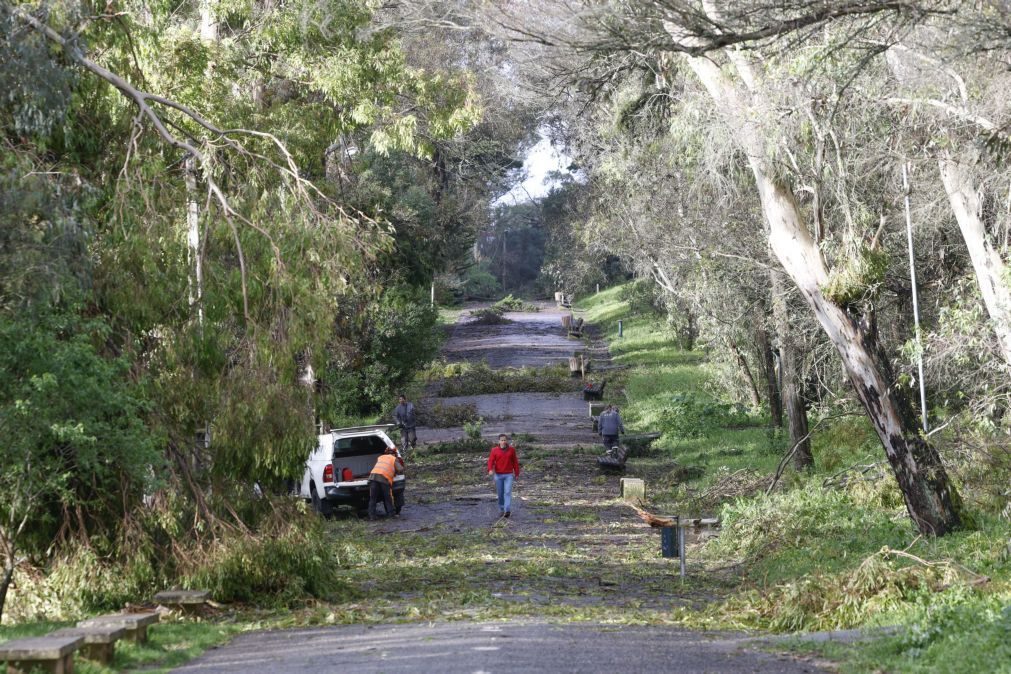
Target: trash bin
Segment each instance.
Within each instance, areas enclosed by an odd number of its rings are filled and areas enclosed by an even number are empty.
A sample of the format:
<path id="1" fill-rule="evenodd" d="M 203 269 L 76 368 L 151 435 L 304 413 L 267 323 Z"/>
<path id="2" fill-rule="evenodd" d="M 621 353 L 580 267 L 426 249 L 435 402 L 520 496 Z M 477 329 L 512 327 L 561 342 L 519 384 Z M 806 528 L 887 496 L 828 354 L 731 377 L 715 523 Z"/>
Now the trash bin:
<path id="1" fill-rule="evenodd" d="M 675 558 L 679 557 L 679 545 L 678 536 L 682 534 L 679 525 L 679 518 L 675 516 L 673 526 L 666 526 L 661 528 L 661 547 L 662 557 L 667 558 Z"/>

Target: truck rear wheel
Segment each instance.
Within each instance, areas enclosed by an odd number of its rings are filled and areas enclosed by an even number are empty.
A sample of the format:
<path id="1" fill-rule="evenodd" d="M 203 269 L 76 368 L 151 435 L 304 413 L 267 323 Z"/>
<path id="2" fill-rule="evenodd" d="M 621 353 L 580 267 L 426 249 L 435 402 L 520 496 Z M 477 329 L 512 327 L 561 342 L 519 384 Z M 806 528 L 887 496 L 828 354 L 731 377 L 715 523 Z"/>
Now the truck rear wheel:
<path id="1" fill-rule="evenodd" d="M 333 507 L 330 502 L 319 497 L 314 484 L 311 488 L 311 498 L 313 510 L 326 518 L 332 517 L 333 512 Z"/>

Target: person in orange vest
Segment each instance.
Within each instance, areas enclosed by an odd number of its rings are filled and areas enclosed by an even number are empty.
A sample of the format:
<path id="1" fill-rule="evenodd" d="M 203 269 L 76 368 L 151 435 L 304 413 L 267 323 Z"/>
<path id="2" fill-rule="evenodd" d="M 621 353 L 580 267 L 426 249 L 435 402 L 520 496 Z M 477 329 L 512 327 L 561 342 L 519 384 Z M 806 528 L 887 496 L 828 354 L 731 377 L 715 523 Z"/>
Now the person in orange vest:
<path id="1" fill-rule="evenodd" d="M 394 508 L 393 485 L 395 476 L 404 472 L 404 461 L 398 456 L 397 447 L 389 446 L 378 459 L 369 476 L 370 492 L 368 508 L 368 514 L 369 520 L 375 520 L 377 501 L 382 501 L 387 516 L 398 516 Z"/>
<path id="2" fill-rule="evenodd" d="M 495 482 L 501 517 L 509 518 L 511 509 L 511 492 L 514 479 L 519 477 L 520 467 L 515 448 L 510 445 L 507 434 L 500 434 L 498 445 L 492 447 L 489 454 L 487 466 L 488 474 Z"/>

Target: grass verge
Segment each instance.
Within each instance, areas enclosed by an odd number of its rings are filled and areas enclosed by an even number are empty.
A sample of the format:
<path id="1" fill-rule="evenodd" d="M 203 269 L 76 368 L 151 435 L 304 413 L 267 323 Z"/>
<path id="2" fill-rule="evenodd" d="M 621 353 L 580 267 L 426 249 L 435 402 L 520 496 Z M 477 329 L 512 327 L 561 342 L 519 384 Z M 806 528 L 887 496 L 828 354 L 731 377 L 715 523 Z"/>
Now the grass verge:
<path id="1" fill-rule="evenodd" d="M 795 643 L 795 648 L 837 658 L 844 671 L 1011 671 L 1011 524 L 994 512 L 974 512 L 977 528 L 934 539 L 919 537 L 910 522 L 877 438 L 863 417 L 855 416 L 818 429 L 812 437 L 817 468 L 810 474 L 787 473 L 776 492 L 767 496 L 764 491 L 786 445 L 782 432 L 766 428 L 766 420 L 723 405 L 702 353 L 681 351 L 660 317 L 634 309 L 620 286 L 588 298 L 579 305 L 606 336 L 615 361 L 628 365 L 610 399 L 622 406 L 627 426 L 636 431 L 661 431 L 663 435 L 648 453 L 630 460 L 630 471 L 647 480 L 651 508 L 661 512 L 720 516 L 724 526 L 720 537 L 690 546 L 688 556 L 702 559 L 709 569 L 733 570 L 732 590 L 725 600 L 680 615 L 684 625 L 701 628 L 754 629 L 789 633 L 882 626 L 899 626 L 896 634 L 855 645 Z"/>

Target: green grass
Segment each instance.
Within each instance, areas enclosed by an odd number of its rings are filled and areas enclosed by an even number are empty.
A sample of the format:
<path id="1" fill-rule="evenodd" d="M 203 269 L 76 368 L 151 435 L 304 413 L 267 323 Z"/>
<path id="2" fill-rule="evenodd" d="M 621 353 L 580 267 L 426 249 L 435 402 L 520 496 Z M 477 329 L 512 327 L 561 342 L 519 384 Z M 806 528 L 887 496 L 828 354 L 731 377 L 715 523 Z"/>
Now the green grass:
<path id="1" fill-rule="evenodd" d="M 843 671 L 908 671 L 912 672 L 1011 671 L 1011 523 L 990 513 L 975 512 L 977 528 L 934 539 L 919 537 L 909 519 L 878 440 L 866 418 L 859 413 L 818 428 L 811 438 L 817 468 L 807 475 L 788 470 L 771 497 L 763 492 L 787 445 L 783 431 L 771 432 L 762 417 L 735 417 L 715 413 L 696 415 L 700 428 L 693 438 L 668 431 L 681 402 L 719 401 L 720 393 L 706 373 L 704 353 L 680 351 L 661 317 L 634 312 L 619 286 L 585 299 L 579 306 L 607 337 L 615 362 L 629 366 L 614 380 L 620 390 L 608 391 L 610 400 L 622 405 L 627 426 L 637 431 L 667 431 L 646 454 L 629 460 L 629 475 L 646 478 L 650 505 L 656 511 L 696 515 L 719 514 L 724 524 L 720 537 L 689 551 L 712 567 L 735 569 L 732 595 L 702 611 L 685 611 L 680 616 L 685 625 L 708 628 L 741 628 L 791 632 L 884 625 L 903 625 L 903 633 L 856 646 L 803 644 L 795 647 L 837 659 Z M 822 483 L 844 474 L 852 478 L 845 486 L 826 488 Z M 851 466 L 870 467 L 866 473 L 845 472 Z M 624 336 L 617 337 L 617 320 L 622 320 Z"/>
<path id="2" fill-rule="evenodd" d="M 84 674 L 104 674 L 141 669 L 146 672 L 164 672 L 181 665 L 207 650 L 226 641 L 238 632 L 260 627 L 262 623 L 257 618 L 241 616 L 232 616 L 227 623 L 196 621 L 163 622 L 149 628 L 147 643 L 137 644 L 128 640 L 120 640 L 116 646 L 116 654 L 111 665 L 105 666 L 86 660 L 79 656 L 75 658 L 75 671 Z M 25 637 L 42 636 L 60 628 L 73 626 L 74 622 L 54 622 L 40 621 L 0 627 L 0 641 Z"/>

